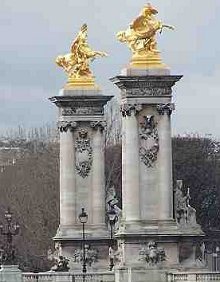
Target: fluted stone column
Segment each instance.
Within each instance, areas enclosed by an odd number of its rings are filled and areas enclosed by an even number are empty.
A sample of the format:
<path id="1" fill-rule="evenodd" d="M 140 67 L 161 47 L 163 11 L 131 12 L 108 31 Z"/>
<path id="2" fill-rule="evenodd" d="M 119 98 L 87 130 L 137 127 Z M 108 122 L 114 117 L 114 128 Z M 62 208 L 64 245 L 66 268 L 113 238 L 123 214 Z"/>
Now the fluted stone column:
<path id="1" fill-rule="evenodd" d="M 160 206 L 160 220 L 168 220 L 173 218 L 173 194 L 172 171 L 172 151 L 171 128 L 171 123 L 170 118 L 172 111 L 174 108 L 174 104 L 157 104 L 157 110 L 160 116 L 158 125 L 159 139 L 160 149 L 158 153 L 159 173 L 159 181 L 158 179 L 159 184 Z"/>
<path id="2" fill-rule="evenodd" d="M 105 189 L 102 188 L 105 187 L 104 164 L 104 140 L 103 136 L 104 124 L 99 122 L 97 123 L 92 123 L 91 125 L 93 128 L 93 167 L 92 190 L 92 195 L 93 217 L 93 224 L 105 224 Z"/>
<path id="3" fill-rule="evenodd" d="M 133 106 L 127 104 L 123 104 L 121 109 L 123 118 L 123 127 L 122 142 L 123 146 L 122 155 L 122 165 L 123 169 L 122 172 L 123 192 L 122 190 L 123 198 L 123 213 L 125 220 L 129 221 L 136 220 L 140 220 L 140 205 L 139 182 L 139 147 L 138 128 L 138 124 L 136 116 L 136 111 L 137 109 Z"/>
<path id="4" fill-rule="evenodd" d="M 75 160 L 75 152 L 73 144 L 74 143 L 73 138 L 73 131 L 76 127 L 76 123 L 62 123 L 62 121 L 59 125 L 60 133 L 60 188 L 60 226 L 73 226 L 76 222 L 76 207 L 75 202 L 76 198 L 75 175 L 74 158 Z"/>

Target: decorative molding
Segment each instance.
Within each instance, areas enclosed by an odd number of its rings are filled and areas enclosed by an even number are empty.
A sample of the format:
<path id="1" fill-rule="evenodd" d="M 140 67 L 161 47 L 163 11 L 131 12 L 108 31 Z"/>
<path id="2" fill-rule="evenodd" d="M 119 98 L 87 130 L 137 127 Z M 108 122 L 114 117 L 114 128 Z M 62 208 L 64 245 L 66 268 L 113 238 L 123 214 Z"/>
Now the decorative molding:
<path id="1" fill-rule="evenodd" d="M 90 245 L 88 244 L 86 244 L 85 247 L 85 263 L 90 266 L 98 261 L 98 250 L 96 249 L 92 249 Z M 77 249 L 74 251 L 73 258 L 74 262 L 77 263 L 82 263 L 83 261 L 83 250 L 81 249 Z"/>
<path id="2" fill-rule="evenodd" d="M 78 132 L 78 137 L 77 137 L 75 142 L 76 158 L 75 167 L 77 172 L 80 176 L 84 178 L 87 177 L 91 169 L 92 165 L 92 152 L 91 141 L 89 137 L 88 136 L 88 131 L 84 129 L 80 129 Z"/>
<path id="3" fill-rule="evenodd" d="M 136 114 L 142 110 L 142 105 L 138 104 L 135 104 L 133 105 L 125 103 L 126 104 L 122 104 L 121 106 L 121 110 L 120 108 L 123 117 L 130 116 L 131 116 L 132 112 L 136 115 Z"/>
<path id="4" fill-rule="evenodd" d="M 71 121 L 59 121 L 58 124 L 58 128 L 60 132 L 67 132 L 68 130 L 73 131 L 77 128 L 77 122 Z"/>
<path id="5" fill-rule="evenodd" d="M 90 122 L 91 129 L 92 127 L 94 130 L 98 130 L 99 129 L 101 131 L 105 130 L 106 126 L 106 122 L 104 121 L 92 121 L 94 122 Z"/>
<path id="6" fill-rule="evenodd" d="M 61 115 L 64 116 L 73 116 L 90 115 L 103 115 L 104 113 L 103 107 L 84 107 L 86 106 L 82 107 L 83 106 L 79 107 L 72 107 L 62 108 L 61 111 Z"/>
<path id="7" fill-rule="evenodd" d="M 164 249 L 158 247 L 156 242 L 152 241 L 149 241 L 147 245 L 147 246 L 142 247 L 142 248 L 139 252 L 139 260 L 146 262 L 148 265 L 152 266 L 156 266 L 157 264 L 162 262 L 166 260 L 166 255 Z"/>
<path id="8" fill-rule="evenodd" d="M 156 108 L 157 108 L 157 110 L 160 115 L 164 115 L 166 112 L 169 116 L 171 115 L 173 110 L 175 110 L 175 105 L 172 103 L 169 103 L 165 104 L 158 104 Z"/>
<path id="9" fill-rule="evenodd" d="M 148 85 L 144 85 L 145 87 L 146 88 L 136 88 L 126 89 L 126 92 L 123 94 L 130 96 L 128 95 L 135 96 L 169 96 L 173 93 L 172 92 L 171 88 L 167 87 L 157 88 L 159 87 L 152 87 Z M 143 85 L 141 86 L 143 87 Z"/>
<path id="10" fill-rule="evenodd" d="M 154 120 L 154 116 L 152 115 L 142 117 L 144 118 L 144 122 L 140 124 L 140 134 L 139 132 L 141 147 L 140 145 L 139 153 L 141 161 L 149 168 L 149 167 L 153 167 L 154 162 L 157 160 L 157 157 L 159 149 L 159 138 L 158 131 L 156 127 L 156 124 Z"/>

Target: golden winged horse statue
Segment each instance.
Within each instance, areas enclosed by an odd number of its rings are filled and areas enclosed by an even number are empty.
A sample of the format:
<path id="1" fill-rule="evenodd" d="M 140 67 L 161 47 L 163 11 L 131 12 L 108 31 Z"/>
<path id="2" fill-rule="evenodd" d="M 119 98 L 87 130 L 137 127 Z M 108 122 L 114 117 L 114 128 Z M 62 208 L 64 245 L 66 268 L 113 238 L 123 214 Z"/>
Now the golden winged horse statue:
<path id="1" fill-rule="evenodd" d="M 129 47 L 132 52 L 132 64 L 136 64 L 138 60 L 141 66 L 141 60 L 143 64 L 150 65 L 155 63 L 159 66 L 161 63 L 159 56 L 159 52 L 157 48 L 157 44 L 156 37 L 157 32 L 162 32 L 164 28 L 173 29 L 175 27 L 168 25 L 164 24 L 160 21 L 157 20 L 155 16 L 158 12 L 151 4 L 147 4 L 141 11 L 140 15 L 130 24 L 128 29 L 124 31 L 117 32 L 117 37 L 120 42 L 127 43 Z"/>

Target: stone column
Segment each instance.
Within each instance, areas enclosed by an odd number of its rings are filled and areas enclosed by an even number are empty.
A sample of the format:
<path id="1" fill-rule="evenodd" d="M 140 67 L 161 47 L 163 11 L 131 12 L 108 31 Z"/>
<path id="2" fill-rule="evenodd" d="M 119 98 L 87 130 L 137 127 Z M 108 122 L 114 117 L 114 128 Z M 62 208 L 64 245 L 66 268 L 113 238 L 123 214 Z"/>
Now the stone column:
<path id="1" fill-rule="evenodd" d="M 93 217 L 93 224 L 105 224 L 105 187 L 104 164 L 104 142 L 103 135 L 104 123 L 102 122 L 92 122 L 91 125 L 94 130 L 93 131 L 93 166 L 92 189 L 92 201 L 93 213 L 92 211 Z"/>
<path id="2" fill-rule="evenodd" d="M 159 176 L 158 183 L 159 187 L 160 203 L 160 220 L 169 220 L 173 218 L 173 194 L 172 171 L 172 148 L 171 129 L 171 125 L 170 118 L 172 111 L 174 108 L 174 104 L 167 103 L 169 104 L 157 104 L 157 110 L 160 116 L 158 125 L 159 141 L 159 146 L 160 148 L 158 153 L 159 171 Z"/>
<path id="3" fill-rule="evenodd" d="M 74 168 L 75 151 L 73 139 L 73 131 L 76 126 L 75 122 L 68 123 L 66 122 L 60 122 L 59 126 L 60 132 L 60 226 L 67 226 L 74 225 L 76 221 L 75 198 L 75 166 Z"/>
<path id="4" fill-rule="evenodd" d="M 122 137 L 123 150 L 122 151 L 122 158 L 123 162 L 122 165 L 123 169 L 122 173 L 123 191 L 122 189 L 123 199 L 123 214 L 126 221 L 135 220 L 140 220 L 140 208 L 139 177 L 139 143 L 138 124 L 136 116 L 136 111 L 138 110 L 135 106 L 127 104 L 123 104 L 121 109 L 123 118 L 122 121 L 122 126 L 124 131 Z"/>

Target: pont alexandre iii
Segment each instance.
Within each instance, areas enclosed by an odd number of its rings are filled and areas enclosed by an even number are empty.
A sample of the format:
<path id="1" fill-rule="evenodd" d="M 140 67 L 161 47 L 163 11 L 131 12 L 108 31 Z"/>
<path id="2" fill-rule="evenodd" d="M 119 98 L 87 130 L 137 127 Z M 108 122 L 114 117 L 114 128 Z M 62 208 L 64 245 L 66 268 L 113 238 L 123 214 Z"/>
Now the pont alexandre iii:
<path id="1" fill-rule="evenodd" d="M 119 74 L 110 79 L 120 90 L 120 105 L 122 124 L 122 210 L 118 206 L 117 196 L 113 187 L 105 187 L 104 160 L 104 150 L 106 121 L 103 109 L 112 97 L 102 93 L 90 69 L 90 62 L 98 57 L 106 57 L 106 52 L 94 51 L 88 44 L 88 27 L 85 23 L 80 29 L 70 48 L 70 53 L 58 56 L 55 63 L 67 73 L 67 82 L 58 95 L 49 99 L 57 106 L 59 111 L 58 126 L 60 133 L 60 223 L 54 238 L 56 250 L 59 254 L 69 259 L 70 271 L 81 271 L 83 255 L 87 262 L 87 271 L 92 272 L 113 271 L 116 282 L 139 281 L 166 281 L 166 273 L 170 271 L 188 271 L 204 269 L 202 249 L 201 245 L 204 234 L 196 221 L 196 211 L 190 204 L 190 194 L 185 192 L 183 181 L 172 182 L 171 116 L 175 108 L 172 98 L 172 87 L 181 79 L 181 75 L 171 74 L 170 69 L 162 62 L 156 38 L 158 32 L 173 32 L 173 27 L 157 20 L 156 15 L 158 11 L 151 4 L 144 6 L 139 15 L 126 29 L 117 33 L 117 39 L 129 47 L 132 55 L 129 63 Z M 82 224 L 79 218 L 81 212 L 86 213 L 85 236 L 86 244 L 82 253 Z M 115 215 L 117 222 L 112 226 L 109 215 Z M 112 264 L 109 271 L 109 260 Z"/>

